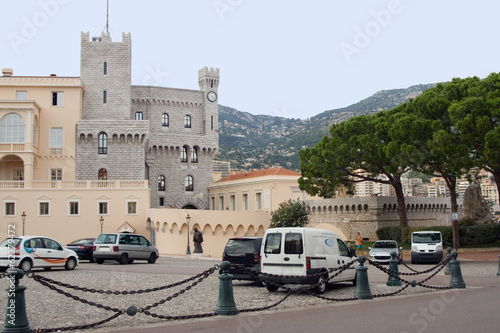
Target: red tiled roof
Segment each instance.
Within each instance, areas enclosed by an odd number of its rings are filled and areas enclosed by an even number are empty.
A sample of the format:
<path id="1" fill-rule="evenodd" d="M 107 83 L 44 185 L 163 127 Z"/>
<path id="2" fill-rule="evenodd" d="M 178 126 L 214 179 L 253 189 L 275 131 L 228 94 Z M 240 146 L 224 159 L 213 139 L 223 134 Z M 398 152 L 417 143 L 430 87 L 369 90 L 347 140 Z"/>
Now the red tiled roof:
<path id="1" fill-rule="evenodd" d="M 255 171 L 236 174 L 231 175 L 221 179 L 217 182 L 230 181 L 235 180 L 246 179 L 260 177 L 272 175 L 291 176 L 300 176 L 301 174 L 297 172 L 282 168 L 271 168 L 269 169 L 263 169 Z"/>

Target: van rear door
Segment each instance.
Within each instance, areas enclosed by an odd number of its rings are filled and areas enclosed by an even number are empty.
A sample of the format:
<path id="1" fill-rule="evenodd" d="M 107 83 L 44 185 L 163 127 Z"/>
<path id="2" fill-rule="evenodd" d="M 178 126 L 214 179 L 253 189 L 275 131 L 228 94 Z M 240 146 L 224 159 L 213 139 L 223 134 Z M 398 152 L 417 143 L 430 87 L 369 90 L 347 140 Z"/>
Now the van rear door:
<path id="1" fill-rule="evenodd" d="M 283 267 L 282 264 L 283 260 L 282 247 L 282 233 L 278 232 L 268 232 L 266 236 L 262 253 L 261 252 L 262 258 L 261 262 L 262 266 L 261 271 L 264 273 L 282 275 L 283 271 Z"/>
<path id="2" fill-rule="evenodd" d="M 304 252 L 304 241 L 302 233 L 293 232 L 289 232 L 284 234 L 284 245 L 283 268 L 283 275 L 306 275 L 306 268 L 305 266 L 306 260 Z"/>

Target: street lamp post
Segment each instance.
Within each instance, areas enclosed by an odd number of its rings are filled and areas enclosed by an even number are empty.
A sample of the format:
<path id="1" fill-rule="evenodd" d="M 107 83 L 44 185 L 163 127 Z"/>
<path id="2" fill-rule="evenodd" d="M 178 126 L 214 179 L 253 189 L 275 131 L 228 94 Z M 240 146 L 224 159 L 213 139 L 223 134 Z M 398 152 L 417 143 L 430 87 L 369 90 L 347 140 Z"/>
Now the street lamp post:
<path id="1" fill-rule="evenodd" d="M 190 236 L 189 234 L 190 226 L 189 228 L 190 222 L 191 217 L 190 217 L 188 213 L 186 217 L 187 227 L 187 247 L 186 254 L 189 255 L 191 254 L 190 248 L 189 237 Z"/>
<path id="2" fill-rule="evenodd" d="M 102 235 L 103 231 L 104 218 L 101 216 L 99 220 L 101 229 L 101 233 Z"/>
<path id="3" fill-rule="evenodd" d="M 21 214 L 23 225 L 23 237 L 25 234 L 25 220 L 27 215 L 26 214 L 24 210 L 22 214 Z"/>

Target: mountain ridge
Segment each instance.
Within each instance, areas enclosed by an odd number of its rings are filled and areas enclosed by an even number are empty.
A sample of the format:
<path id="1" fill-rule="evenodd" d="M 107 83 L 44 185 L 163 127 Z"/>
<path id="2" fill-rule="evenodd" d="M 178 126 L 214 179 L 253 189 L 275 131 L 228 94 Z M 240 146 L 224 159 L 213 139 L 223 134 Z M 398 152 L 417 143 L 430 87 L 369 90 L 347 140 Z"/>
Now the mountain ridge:
<path id="1" fill-rule="evenodd" d="M 358 102 L 342 108 L 327 110 L 308 119 L 297 119 L 266 115 L 256 115 L 219 104 L 219 153 L 216 160 L 231 162 L 231 169 L 245 171 L 278 166 L 299 172 L 299 163 L 298 150 L 313 146 L 328 134 L 328 130 L 331 125 L 362 114 L 371 114 L 381 111 L 391 109 L 417 96 L 427 89 L 436 86 L 432 83 L 415 85 L 406 88 L 382 90 Z"/>

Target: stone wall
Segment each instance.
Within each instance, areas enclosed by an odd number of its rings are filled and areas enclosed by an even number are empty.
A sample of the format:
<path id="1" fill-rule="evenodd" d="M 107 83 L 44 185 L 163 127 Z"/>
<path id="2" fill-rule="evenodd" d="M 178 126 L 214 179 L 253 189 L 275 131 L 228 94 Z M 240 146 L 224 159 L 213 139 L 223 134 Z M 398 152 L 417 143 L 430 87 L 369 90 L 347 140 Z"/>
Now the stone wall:
<path id="1" fill-rule="evenodd" d="M 376 230 L 381 227 L 388 226 L 399 226 L 399 216 L 397 210 L 397 202 L 395 197 L 378 197 L 347 198 L 335 199 L 309 200 L 306 201 L 309 207 L 310 213 L 308 226 L 314 227 L 319 224 L 324 223 L 330 224 L 340 229 L 350 239 L 354 239 L 357 232 L 360 232 L 363 238 L 367 238 L 371 240 L 377 240 Z M 422 226 L 451 225 L 450 198 L 406 197 L 406 201 L 408 221 L 409 226 Z"/>

